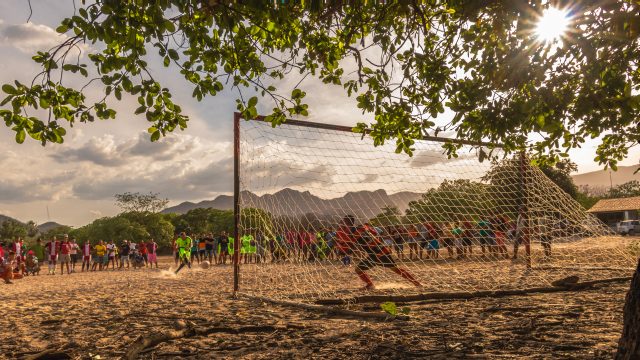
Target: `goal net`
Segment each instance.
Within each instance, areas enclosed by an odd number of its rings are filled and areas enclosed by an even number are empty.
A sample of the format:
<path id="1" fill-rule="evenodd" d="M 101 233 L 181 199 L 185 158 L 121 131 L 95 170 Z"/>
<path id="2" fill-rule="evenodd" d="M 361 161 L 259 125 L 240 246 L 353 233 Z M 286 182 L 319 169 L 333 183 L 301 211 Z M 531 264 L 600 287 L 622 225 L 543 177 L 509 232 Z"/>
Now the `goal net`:
<path id="1" fill-rule="evenodd" d="M 356 272 L 368 274 L 376 288 L 367 294 L 411 294 L 415 293 L 515 289 L 546 286 L 566 276 L 577 275 L 581 281 L 630 275 L 640 248 L 632 238 L 617 236 L 558 187 L 524 156 L 506 156 L 498 149 L 492 150 L 491 157 L 481 160 L 478 147 L 462 145 L 456 158 L 447 158 L 440 141 L 415 141 L 413 157 L 395 152 L 395 143 L 375 147 L 370 137 L 337 128 L 305 126 L 300 121 L 275 127 L 265 122 L 240 120 L 239 149 L 240 220 L 238 225 L 240 254 L 239 290 L 244 293 L 278 299 L 309 301 L 331 298 L 346 299 L 363 294 L 364 282 Z M 422 283 L 422 288 L 414 287 L 412 280 Z"/>

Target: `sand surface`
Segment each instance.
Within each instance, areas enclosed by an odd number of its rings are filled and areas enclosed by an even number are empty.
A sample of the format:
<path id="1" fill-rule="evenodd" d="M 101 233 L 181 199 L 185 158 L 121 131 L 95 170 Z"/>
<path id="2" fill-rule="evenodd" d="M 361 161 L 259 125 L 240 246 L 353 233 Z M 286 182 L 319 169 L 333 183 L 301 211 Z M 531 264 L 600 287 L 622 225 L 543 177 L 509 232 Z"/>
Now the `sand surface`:
<path id="1" fill-rule="evenodd" d="M 182 358 L 204 359 L 215 358 L 285 359 L 332 358 L 353 359 L 398 358 L 529 358 L 536 359 L 559 358 L 611 358 L 622 326 L 622 309 L 628 284 L 611 285 L 595 290 L 464 301 L 425 302 L 408 304 L 411 320 L 386 322 L 328 316 L 295 308 L 266 304 L 253 300 L 234 300 L 230 298 L 231 266 L 215 266 L 209 269 L 184 271 L 176 277 L 166 270 L 173 265 L 169 258 L 162 258 L 160 270 L 112 271 L 66 275 L 28 277 L 11 285 L 0 284 L 0 359 L 15 359 L 47 349 L 55 349 L 77 359 L 104 359 L 121 358 L 138 337 L 193 326 L 205 328 L 217 326 L 234 330 L 245 326 L 274 325 L 274 331 L 241 334 L 217 333 L 165 342 L 140 355 L 147 359 Z M 387 282 L 378 283 L 379 292 L 402 289 L 408 286 L 401 281 Z M 377 305 L 358 305 L 351 308 L 366 311 L 380 311 Z M 291 264 L 272 266 L 272 271 L 284 272 Z M 359 285 L 355 276 L 351 275 L 353 287 Z M 352 274 L 350 268 L 343 274 Z"/>

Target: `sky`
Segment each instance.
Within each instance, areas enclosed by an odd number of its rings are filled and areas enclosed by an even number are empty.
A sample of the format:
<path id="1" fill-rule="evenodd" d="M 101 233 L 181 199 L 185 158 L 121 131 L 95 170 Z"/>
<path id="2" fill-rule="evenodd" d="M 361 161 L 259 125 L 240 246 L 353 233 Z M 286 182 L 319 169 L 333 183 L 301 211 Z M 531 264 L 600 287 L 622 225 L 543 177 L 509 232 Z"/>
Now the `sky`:
<path id="1" fill-rule="evenodd" d="M 148 123 L 144 118 L 135 116 L 132 111 L 138 106 L 135 98 L 111 103 L 118 112 L 117 119 L 67 127 L 67 136 L 63 145 L 49 144 L 44 147 L 29 139 L 23 144 L 15 144 L 15 133 L 6 127 L 0 127 L 0 166 L 3 174 L 0 178 L 0 213 L 24 221 L 31 220 L 42 223 L 50 220 L 73 226 L 81 226 L 99 217 L 115 215 L 118 211 L 113 200 L 114 194 L 125 192 L 156 192 L 170 200 L 170 206 L 185 201 L 211 200 L 219 195 L 232 193 L 232 124 L 236 95 L 225 90 L 214 97 L 209 97 L 200 103 L 190 97 L 192 91 L 174 67 L 167 69 L 152 63 L 152 73 L 161 83 L 168 84 L 176 101 L 190 118 L 189 126 L 184 132 L 179 130 L 158 142 L 152 144 L 146 131 Z M 32 0 L 33 13 L 29 22 L 29 7 L 25 0 L 2 0 L 0 7 L 0 83 L 19 81 L 30 82 L 39 69 L 30 58 L 39 50 L 47 49 L 65 39 L 54 31 L 62 19 L 73 14 L 72 0 Z M 301 86 L 307 93 L 307 102 L 310 106 L 310 121 L 349 125 L 368 120 L 356 108 L 354 99 L 347 97 L 342 91 L 313 79 L 306 79 Z M 597 142 L 590 142 L 570 156 L 578 165 L 581 173 L 600 169 L 593 161 Z M 298 79 L 285 79 L 280 88 L 293 88 Z M 622 165 L 638 164 L 638 150 Z M 270 164 L 269 168 L 280 166 L 280 171 L 290 172 L 286 164 Z M 400 159 L 408 164 L 417 159 Z"/>

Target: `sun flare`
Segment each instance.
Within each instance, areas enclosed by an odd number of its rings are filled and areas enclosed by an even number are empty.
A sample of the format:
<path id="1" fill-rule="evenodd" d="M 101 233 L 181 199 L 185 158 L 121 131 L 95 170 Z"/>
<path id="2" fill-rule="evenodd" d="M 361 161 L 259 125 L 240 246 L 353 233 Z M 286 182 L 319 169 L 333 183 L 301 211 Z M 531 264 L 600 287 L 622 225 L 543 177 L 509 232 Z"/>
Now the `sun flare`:
<path id="1" fill-rule="evenodd" d="M 569 18 L 567 12 L 556 8 L 550 8 L 544 11 L 537 25 L 535 33 L 539 40 L 546 42 L 551 42 L 561 38 L 566 32 L 569 26 L 570 19 Z"/>

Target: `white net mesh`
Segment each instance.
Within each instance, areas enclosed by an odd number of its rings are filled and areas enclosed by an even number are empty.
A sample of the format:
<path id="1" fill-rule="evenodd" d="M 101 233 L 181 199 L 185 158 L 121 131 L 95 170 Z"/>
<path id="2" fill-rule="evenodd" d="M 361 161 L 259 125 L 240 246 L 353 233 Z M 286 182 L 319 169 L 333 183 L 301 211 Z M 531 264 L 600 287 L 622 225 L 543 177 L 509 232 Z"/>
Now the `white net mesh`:
<path id="1" fill-rule="evenodd" d="M 240 126 L 240 246 L 241 250 L 240 291 L 254 295 L 308 301 L 324 298 L 347 299 L 361 294 L 364 283 L 355 272 L 359 269 L 372 279 L 375 286 L 374 294 L 409 294 L 422 292 L 496 290 L 545 286 L 562 277 L 576 275 L 585 280 L 627 275 L 633 270 L 639 247 L 633 239 L 618 236 L 587 212 L 526 159 L 501 156 L 480 162 L 476 149 L 466 146 L 459 150 L 459 158 L 448 159 L 439 142 L 417 141 L 413 158 L 396 152 L 393 144 L 374 147 L 371 138 L 354 133 L 285 124 L 275 128 L 264 122 L 242 120 Z M 354 226 L 345 226 L 344 219 L 349 214 L 355 218 Z M 412 279 L 423 284 L 420 288 L 413 286 Z M 525 250 L 530 243 L 530 258 Z"/>

